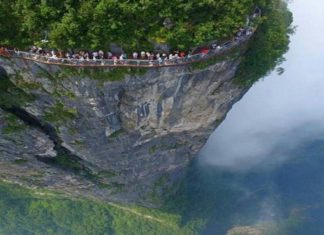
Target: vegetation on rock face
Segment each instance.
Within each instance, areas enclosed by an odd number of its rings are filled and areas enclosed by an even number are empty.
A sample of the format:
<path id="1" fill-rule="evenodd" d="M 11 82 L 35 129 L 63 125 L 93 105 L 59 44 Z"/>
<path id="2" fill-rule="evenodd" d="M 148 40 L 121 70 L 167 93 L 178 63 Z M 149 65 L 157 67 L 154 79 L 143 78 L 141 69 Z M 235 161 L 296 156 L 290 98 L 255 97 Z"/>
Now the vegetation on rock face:
<path id="1" fill-rule="evenodd" d="M 30 101 L 34 100 L 35 96 L 26 93 L 21 89 L 11 82 L 8 77 L 3 75 L 2 77 L 0 74 L 0 106 L 5 108 L 9 108 L 15 106 L 20 106 L 25 104 Z"/>
<path id="2" fill-rule="evenodd" d="M 77 110 L 73 108 L 69 108 L 65 107 L 64 106 L 62 103 L 56 103 L 55 105 L 48 108 L 45 112 L 44 119 L 49 122 L 52 123 L 61 124 L 68 121 L 73 120 L 77 117 Z"/>
<path id="3" fill-rule="evenodd" d="M 126 49 L 152 49 L 152 42 L 169 44 L 172 48 L 186 49 L 214 39 L 230 37 L 242 26 L 246 23 L 246 18 L 253 10 L 256 5 L 268 0 L 198 0 L 192 0 L 188 1 L 180 0 L 169 1 L 165 0 L 142 0 L 138 1 L 92 0 L 85 1 L 75 0 L 64 0 L 60 1 L 46 0 L 14 0 L 10 1 L 0 0 L 0 44 L 6 44 L 23 47 L 31 45 L 45 38 L 49 40 L 48 46 L 63 49 L 72 48 L 95 49 L 108 49 L 111 43 L 116 43 Z"/>
<path id="4" fill-rule="evenodd" d="M 138 76 L 143 75 L 149 70 L 146 68 L 122 68 L 124 67 L 116 68 L 76 68 L 70 67 L 72 68 L 65 68 L 58 72 L 57 77 L 59 78 L 72 77 L 74 77 L 72 76 L 84 78 L 82 77 L 87 77 L 91 79 L 97 80 L 101 82 L 110 81 L 120 81 L 124 79 L 126 75 L 133 76 Z"/>
<path id="5" fill-rule="evenodd" d="M 3 133 L 6 134 L 10 134 L 14 133 L 19 132 L 25 129 L 26 127 L 17 117 L 12 114 L 9 113 L 5 115 L 4 116 L 5 127 L 3 129 Z M 1 119 L 1 115 L 0 117 Z"/>

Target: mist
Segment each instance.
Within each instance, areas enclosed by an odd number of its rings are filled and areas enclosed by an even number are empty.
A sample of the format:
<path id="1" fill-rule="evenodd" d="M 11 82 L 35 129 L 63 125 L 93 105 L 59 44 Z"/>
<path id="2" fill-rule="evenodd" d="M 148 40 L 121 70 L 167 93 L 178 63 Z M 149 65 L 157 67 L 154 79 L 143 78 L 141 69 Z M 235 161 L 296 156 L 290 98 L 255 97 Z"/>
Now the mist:
<path id="1" fill-rule="evenodd" d="M 225 120 L 217 129 L 210 138 L 200 154 L 200 161 L 205 164 L 210 164 L 238 171 L 244 171 L 257 168 L 265 168 L 279 165 L 292 157 L 289 153 L 307 140 L 321 138 L 324 134 L 324 79 L 323 62 L 324 48 L 323 39 L 324 33 L 319 26 L 319 22 L 324 22 L 324 2 L 320 0 L 312 0 L 307 2 L 300 0 L 295 0 L 288 5 L 294 16 L 293 25 L 297 26 L 296 32 L 291 38 L 290 51 L 285 55 L 286 61 L 279 66 L 285 68 L 285 73 L 279 76 L 274 72 L 254 85 L 239 103 L 235 105 Z"/>

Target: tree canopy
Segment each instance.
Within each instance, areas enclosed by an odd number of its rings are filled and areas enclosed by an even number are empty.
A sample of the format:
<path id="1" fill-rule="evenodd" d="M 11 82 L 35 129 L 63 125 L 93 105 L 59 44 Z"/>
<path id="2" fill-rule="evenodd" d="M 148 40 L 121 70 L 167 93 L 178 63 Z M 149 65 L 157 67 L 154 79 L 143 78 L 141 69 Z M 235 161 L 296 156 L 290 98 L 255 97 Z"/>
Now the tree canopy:
<path id="1" fill-rule="evenodd" d="M 137 235 L 148 234 L 163 235 L 167 234 L 188 235 L 198 234 L 200 227 L 200 222 L 192 221 L 186 225 L 180 224 L 180 220 L 179 215 L 163 213 L 157 210 L 131 206 L 120 206 L 103 202 L 84 199 L 69 199 L 61 195 L 46 191 L 36 192 L 22 188 L 18 186 L 0 182 L 0 234 L 14 234 L 35 235 L 39 234 L 56 235 L 87 235 L 91 234 L 100 235 Z"/>
<path id="2" fill-rule="evenodd" d="M 231 37 L 236 30 L 245 24 L 247 16 L 253 11 L 254 7 L 269 0 L 171 0 L 90 0 L 85 1 L 77 0 L 64 0 L 60 1 L 52 0 L 0 0 L 0 44 L 4 44 L 19 47 L 24 47 L 39 43 L 45 38 L 49 41 L 47 46 L 62 49 L 72 48 L 85 49 L 108 49 L 111 43 L 116 43 L 125 49 L 152 49 L 152 42 L 169 44 L 172 48 L 187 49 L 213 39 Z"/>
<path id="3" fill-rule="evenodd" d="M 291 24 L 293 20 L 292 13 L 287 8 L 287 3 L 280 0 L 267 0 L 270 4 L 261 5 L 264 16 L 260 23 L 256 33 L 250 42 L 248 49 L 243 57 L 239 68 L 236 74 L 236 80 L 240 85 L 249 86 L 272 71 L 285 60 L 284 55 L 289 49 L 290 36 L 294 30 Z M 279 69 L 279 73 L 284 72 Z"/>

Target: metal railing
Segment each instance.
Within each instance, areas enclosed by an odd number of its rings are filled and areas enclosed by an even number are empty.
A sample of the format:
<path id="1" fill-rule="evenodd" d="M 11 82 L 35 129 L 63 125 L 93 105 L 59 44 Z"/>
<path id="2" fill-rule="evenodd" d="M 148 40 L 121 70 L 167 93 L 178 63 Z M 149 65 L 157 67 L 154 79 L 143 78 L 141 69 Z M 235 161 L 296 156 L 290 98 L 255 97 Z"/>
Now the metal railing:
<path id="1" fill-rule="evenodd" d="M 19 58 L 45 64 L 46 64 L 75 67 L 162 67 L 177 66 L 184 65 L 209 59 L 214 57 L 225 53 L 235 47 L 240 45 L 244 42 L 248 40 L 254 33 L 256 29 L 250 26 L 244 27 L 245 34 L 223 43 L 217 46 L 216 48 L 208 49 L 208 53 L 199 53 L 171 59 L 166 58 L 162 60 L 157 60 L 128 59 L 79 59 L 61 58 L 57 58 L 45 56 L 38 54 L 29 52 L 9 50 L 5 51 L 13 58 Z M 257 15 L 260 16 L 261 14 L 261 10 Z"/>
<path id="2" fill-rule="evenodd" d="M 8 50 L 10 57 L 15 58 L 19 58 L 41 63 L 47 64 L 76 67 L 163 67 L 184 65 L 209 59 L 218 55 L 224 54 L 227 51 L 241 44 L 249 39 L 253 33 L 252 34 L 235 39 L 226 42 L 213 49 L 209 49 L 207 53 L 199 53 L 171 59 L 155 60 L 129 59 L 83 59 L 57 58 L 50 57 L 28 52 Z"/>

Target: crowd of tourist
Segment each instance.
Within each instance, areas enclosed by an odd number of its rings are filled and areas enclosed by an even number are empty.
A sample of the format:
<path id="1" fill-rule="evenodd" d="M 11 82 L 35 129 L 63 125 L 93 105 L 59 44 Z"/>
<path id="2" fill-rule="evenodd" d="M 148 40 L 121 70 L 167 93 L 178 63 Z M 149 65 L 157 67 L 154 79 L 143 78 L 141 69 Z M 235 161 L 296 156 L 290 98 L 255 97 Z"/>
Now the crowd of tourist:
<path id="1" fill-rule="evenodd" d="M 141 60 L 156 61 L 160 64 L 165 63 L 169 61 L 176 61 L 182 58 L 189 58 L 197 54 L 203 55 L 207 54 L 211 51 L 219 50 L 230 45 L 233 41 L 228 41 L 227 43 L 221 44 L 214 42 L 207 46 L 198 48 L 192 51 L 184 52 L 186 51 L 179 51 L 177 50 L 172 53 L 160 52 L 143 51 L 139 52 L 135 51 L 131 54 L 123 53 L 115 54 L 109 51 L 105 52 L 103 50 L 93 51 L 88 51 L 84 50 L 74 51 L 73 50 L 67 51 L 46 50 L 40 47 L 32 46 L 28 52 L 39 55 L 47 58 L 53 61 L 61 59 L 73 60 L 77 60 L 80 62 L 87 61 L 108 60 L 112 60 L 116 64 L 123 64 L 123 61 L 131 59 L 132 60 Z M 237 33 L 233 40 L 239 40 L 244 37 L 252 34 L 253 30 L 250 28 L 241 28 Z"/>
<path id="2" fill-rule="evenodd" d="M 196 55 L 200 58 L 212 52 L 214 53 L 228 47 L 253 34 L 254 28 L 249 25 L 251 20 L 261 15 L 261 9 L 257 7 L 252 15 L 248 19 L 247 26 L 243 28 L 240 28 L 233 39 L 224 43 L 212 42 L 207 46 L 203 46 L 187 52 L 177 50 L 171 53 L 160 51 L 153 52 L 151 51 L 143 51 L 139 52 L 135 51 L 132 53 L 113 53 L 110 51 L 105 52 L 102 50 L 95 51 L 81 50 L 71 50 L 65 51 L 44 49 L 40 47 L 34 46 L 31 47 L 28 52 L 19 51 L 18 49 L 10 50 L 4 47 L 0 47 L 0 55 L 9 57 L 13 51 L 16 56 L 27 57 L 37 60 L 45 60 L 48 62 L 54 62 L 58 61 L 62 63 L 70 62 L 80 64 L 89 62 L 92 63 L 107 61 L 115 65 L 120 64 L 130 64 L 130 62 L 138 61 L 137 65 L 143 61 L 150 65 L 157 64 L 161 65 L 162 64 L 178 63 L 180 61 L 188 61 Z"/>
<path id="3" fill-rule="evenodd" d="M 45 60 L 48 62 L 76 62 L 79 64 L 85 63 L 84 64 L 97 62 L 110 61 L 113 65 L 130 63 L 128 61 L 147 61 L 148 65 L 158 64 L 159 65 L 164 64 L 177 63 L 182 60 L 184 61 L 198 54 L 200 58 L 211 52 L 219 51 L 232 45 L 234 41 L 239 41 L 243 38 L 245 38 L 253 33 L 253 27 L 240 28 L 232 40 L 231 40 L 221 44 L 216 42 L 211 43 L 207 46 L 200 47 L 188 52 L 177 50 L 171 53 L 167 53 L 162 51 L 153 52 L 149 51 L 134 52 L 130 54 L 124 53 L 113 53 L 110 51 L 105 52 L 102 50 L 95 51 L 79 50 L 78 51 L 72 50 L 66 51 L 45 49 L 37 46 L 32 46 L 29 50 L 28 56 L 32 56 L 33 59 L 40 60 Z M 21 52 L 17 49 L 14 49 L 15 54 L 19 56 L 25 56 L 26 52 Z M 3 46 L 0 50 L 0 54 L 5 55 L 7 51 Z"/>
<path id="4" fill-rule="evenodd" d="M 168 53 L 156 52 L 157 53 L 151 52 L 147 52 L 143 51 L 139 52 L 134 52 L 130 55 L 124 53 L 114 54 L 110 51 L 104 52 L 103 50 L 95 51 L 88 51 L 84 50 L 76 51 L 71 50 L 66 52 L 62 51 L 57 51 L 53 50 L 49 51 L 39 47 L 33 46 L 28 52 L 39 55 L 44 56 L 51 59 L 59 59 L 61 58 L 73 60 L 87 61 L 94 60 L 92 61 L 100 60 L 104 60 L 104 59 L 116 61 L 121 61 L 129 59 L 138 60 L 151 60 L 149 61 L 158 60 L 170 60 L 179 58 L 184 57 L 188 54 L 182 51 L 175 51 L 172 53 L 166 54 Z"/>

